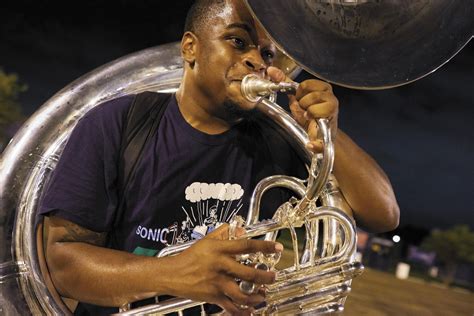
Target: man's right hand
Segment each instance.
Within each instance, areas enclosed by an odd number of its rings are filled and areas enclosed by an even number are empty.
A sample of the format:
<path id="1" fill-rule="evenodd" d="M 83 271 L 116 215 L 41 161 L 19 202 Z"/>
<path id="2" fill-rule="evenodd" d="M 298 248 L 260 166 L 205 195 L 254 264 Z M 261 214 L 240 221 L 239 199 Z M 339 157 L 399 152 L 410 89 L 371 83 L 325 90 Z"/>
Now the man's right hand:
<path id="1" fill-rule="evenodd" d="M 245 314 L 251 312 L 251 307 L 263 302 L 265 298 L 263 290 L 252 294 L 246 294 L 241 291 L 235 279 L 239 279 L 258 284 L 269 284 L 275 281 L 275 272 L 256 269 L 250 266 L 243 265 L 235 260 L 237 255 L 260 252 L 267 254 L 280 252 L 284 249 L 280 243 L 266 241 L 247 239 L 228 240 L 228 227 L 226 223 L 180 254 L 176 256 L 176 279 L 173 283 L 175 289 L 170 289 L 170 294 L 216 304 L 232 314 Z"/>
<path id="2" fill-rule="evenodd" d="M 238 308 L 242 306 L 254 306 L 263 301 L 264 291 L 249 295 L 241 292 L 235 278 L 258 284 L 268 284 L 274 281 L 275 273 L 260 270 L 240 264 L 234 259 L 237 255 L 256 252 L 273 253 L 283 250 L 281 244 L 256 240 L 228 240 L 228 225 L 224 225 L 176 256 L 159 258 L 136 255 L 103 247 L 103 234 L 94 232 L 59 217 L 52 216 L 45 219 L 45 233 L 47 237 L 45 253 L 48 266 L 54 285 L 61 295 L 86 303 L 103 306 L 119 306 L 146 298 L 167 294 L 216 304 L 233 314 L 248 314 L 252 308 Z"/>

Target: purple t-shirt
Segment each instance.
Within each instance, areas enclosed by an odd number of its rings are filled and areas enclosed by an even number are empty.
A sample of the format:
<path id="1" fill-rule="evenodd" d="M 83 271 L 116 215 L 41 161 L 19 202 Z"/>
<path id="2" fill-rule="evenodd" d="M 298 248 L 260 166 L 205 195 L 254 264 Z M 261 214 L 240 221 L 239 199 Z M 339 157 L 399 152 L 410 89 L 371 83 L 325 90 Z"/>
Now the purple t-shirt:
<path id="1" fill-rule="evenodd" d="M 144 150 L 126 195 L 127 207 L 118 226 L 113 226 L 114 213 L 118 203 L 117 188 L 118 165 L 122 130 L 133 96 L 126 96 L 99 105 L 84 116 L 73 131 L 56 168 L 42 202 L 40 214 L 52 214 L 64 218 L 93 231 L 115 233 L 114 248 L 143 255 L 154 255 L 165 246 L 200 238 L 236 214 L 246 216 L 252 191 L 257 183 L 264 177 L 277 174 L 304 175 L 304 167 L 289 145 L 283 140 L 271 139 L 285 155 L 272 156 L 260 131 L 262 127 L 251 121 L 244 122 L 219 135 L 208 135 L 193 128 L 184 119 L 173 95 L 160 122 L 157 132 Z M 263 200 L 261 218 L 271 218 L 277 207 L 289 198 L 288 192 L 272 188 Z"/>

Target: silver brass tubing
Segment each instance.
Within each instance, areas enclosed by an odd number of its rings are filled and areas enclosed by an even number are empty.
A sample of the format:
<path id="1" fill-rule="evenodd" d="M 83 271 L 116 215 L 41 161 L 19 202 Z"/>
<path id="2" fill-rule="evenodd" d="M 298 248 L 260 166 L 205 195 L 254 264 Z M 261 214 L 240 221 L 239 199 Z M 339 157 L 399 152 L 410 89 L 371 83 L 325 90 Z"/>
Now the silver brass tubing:
<path id="1" fill-rule="evenodd" d="M 286 302 L 265 307 L 262 311 L 266 314 L 296 314 L 304 312 L 311 310 L 311 307 L 330 302 L 343 297 L 347 295 L 351 290 L 350 286 L 343 284 L 340 285 L 332 286 L 326 288 L 320 289 L 320 291 L 301 296 L 288 299 Z M 259 313 L 258 309 L 255 313 Z"/>
<path id="2" fill-rule="evenodd" d="M 325 315 L 333 313 L 338 313 L 343 312 L 344 308 L 343 304 L 337 303 L 328 303 L 312 309 L 308 312 L 299 313 L 300 316 L 310 316 L 321 315 Z"/>
<path id="3" fill-rule="evenodd" d="M 253 102 L 257 102 L 262 97 L 268 97 L 275 92 L 279 92 L 292 94 L 296 93 L 299 84 L 295 82 L 284 82 L 276 83 L 259 77 L 253 74 L 249 74 L 244 77 L 242 81 L 241 87 L 242 93 L 249 101 Z"/>
<path id="4" fill-rule="evenodd" d="M 358 273 L 364 269 L 363 265 L 359 262 L 347 262 L 338 266 L 326 264 L 327 265 L 316 265 L 305 268 L 305 273 L 298 271 L 292 273 L 286 274 L 283 279 L 280 275 L 277 279 L 275 283 L 267 285 L 267 293 L 270 294 L 273 292 L 281 292 L 280 287 L 281 289 L 282 285 L 289 286 L 301 283 L 311 279 L 318 280 L 324 277 L 329 276 L 335 275 L 336 273 L 345 276 L 351 276 Z"/>
<path id="5" fill-rule="evenodd" d="M 280 127 L 290 134 L 298 147 L 304 155 L 303 159 L 309 163 L 311 162 L 312 154 L 306 147 L 306 145 L 309 141 L 307 133 L 294 119 L 294 118 L 277 104 L 268 100 L 264 98 L 260 98 L 258 104 L 257 102 L 256 108 L 270 118 L 272 122 L 276 123 Z"/>
<path id="6" fill-rule="evenodd" d="M 322 193 L 321 192 L 320 198 L 322 205 L 332 206 L 342 210 L 348 215 L 352 215 L 352 211 L 351 207 L 350 207 L 339 189 L 339 185 L 337 180 L 333 174 L 331 174 Z"/>
<path id="7" fill-rule="evenodd" d="M 288 228 L 290 232 L 291 236 L 293 249 L 294 255 L 294 267 L 297 271 L 300 270 L 299 256 L 298 241 L 297 235 L 296 232 L 294 225 L 293 226 L 291 222 Z"/>
<path id="8" fill-rule="evenodd" d="M 286 288 L 280 293 L 276 293 L 272 295 L 267 295 L 266 297 L 267 305 L 272 305 L 281 304 L 285 302 L 290 298 L 303 297 L 303 296 L 307 297 L 310 295 L 315 296 L 320 295 L 324 295 L 324 289 L 328 287 L 344 285 L 349 285 L 346 283 L 350 280 L 360 274 L 355 274 L 352 276 L 337 276 L 331 277 L 310 283 L 302 283 L 298 285 L 291 287 Z"/>
<path id="9" fill-rule="evenodd" d="M 183 310 L 189 308 L 201 305 L 203 303 L 194 301 L 188 299 L 176 298 L 174 299 L 170 299 L 163 302 L 157 304 L 153 304 L 137 308 L 127 311 L 120 312 L 112 315 L 124 315 L 128 316 L 133 315 L 158 314 L 166 313 L 166 314 Z"/>
<path id="10" fill-rule="evenodd" d="M 257 286 L 255 283 L 243 280 L 242 280 L 239 285 L 239 288 L 243 293 L 250 294 L 254 293 L 257 288 Z M 267 264 L 263 263 L 258 263 L 255 267 L 255 268 L 261 270 L 268 271 L 271 269 L 270 268 Z"/>
<path id="11" fill-rule="evenodd" d="M 324 147 L 323 154 L 323 159 L 319 167 L 317 163 L 318 155 L 313 155 L 311 167 L 310 172 L 310 179 L 308 185 L 308 190 L 306 198 L 310 201 L 318 197 L 321 191 L 325 185 L 332 171 L 334 160 L 334 148 L 333 143 L 331 137 L 331 131 L 328 125 L 328 119 L 318 119 L 317 122 L 319 129 L 320 133 L 322 137 Z M 314 183 L 310 183 L 312 179 L 314 179 Z M 318 166 L 320 171 L 315 170 Z"/>
<path id="12" fill-rule="evenodd" d="M 280 313 L 287 313 L 296 309 L 297 312 L 304 312 L 305 308 L 312 306 L 330 302 L 347 295 L 351 290 L 350 286 L 344 284 L 340 284 L 324 288 L 323 288 L 318 291 L 313 293 L 309 293 L 301 296 L 288 299 L 283 303 L 275 306 Z"/>
<path id="13" fill-rule="evenodd" d="M 316 198 L 324 186 L 332 170 L 334 159 L 334 149 L 331 137 L 331 132 L 329 128 L 327 119 L 318 119 L 317 122 L 321 133 L 324 146 L 323 160 L 319 171 L 316 175 L 316 172 L 318 155 L 314 155 L 306 149 L 306 145 L 309 141 L 306 131 L 285 111 L 278 105 L 262 97 L 260 101 L 256 107 L 275 121 L 280 126 L 296 137 L 298 145 L 304 151 L 311 162 L 310 179 L 305 197 L 301 203 L 300 201 L 300 208 L 304 208 L 304 205 Z M 312 182 L 311 177 L 316 177 Z"/>
<path id="14" fill-rule="evenodd" d="M 335 218 L 343 223 L 341 225 L 344 230 L 344 234 L 350 234 L 351 231 L 355 232 L 353 225 L 352 219 L 346 214 L 342 211 L 334 207 L 326 206 L 322 206 L 317 208 L 312 212 L 307 215 L 307 219 L 311 221 L 316 220 L 320 218 L 329 217 Z M 275 220 L 268 220 L 260 222 L 245 227 L 245 233 L 238 238 L 250 238 L 260 236 L 266 233 L 281 229 L 288 228 L 284 223 L 280 223 Z M 352 240 L 347 239 L 346 243 L 349 243 L 347 247 L 340 247 L 339 249 L 353 248 L 355 245 L 355 238 Z M 183 243 L 182 246 L 186 248 Z"/>
<path id="15" fill-rule="evenodd" d="M 276 282 L 266 286 L 269 295 L 283 292 L 289 287 L 300 284 L 306 285 L 311 281 L 332 284 L 331 277 L 332 279 L 337 272 L 342 281 L 344 279 L 349 279 L 359 275 L 365 270 L 361 263 L 357 262 L 347 264 L 346 266 L 340 269 L 336 267 L 340 262 L 336 261 L 333 262 L 327 263 L 320 265 L 305 267 L 298 271 L 284 271 L 286 272 L 283 277 L 280 273 Z M 328 277 L 328 280 L 323 279 Z"/>
<path id="16" fill-rule="evenodd" d="M 322 268 L 321 265 L 330 264 L 335 265 L 340 264 L 345 260 L 350 260 L 355 249 L 356 244 L 355 229 L 350 218 L 343 212 L 337 209 L 329 207 L 320 207 L 313 213 L 308 215 L 308 220 L 315 220 L 321 217 L 328 217 L 337 218 L 341 223 L 341 227 L 346 237 L 342 242 L 342 244 L 338 249 L 338 251 L 331 256 L 327 257 L 323 257 L 315 260 L 314 265 L 316 267 Z M 277 272 L 276 281 L 285 280 L 289 278 L 288 274 L 293 274 L 295 269 L 294 266 Z M 301 273 L 308 273 L 312 266 L 311 262 L 307 262 L 301 265 Z M 294 278 L 294 275 L 290 276 Z M 352 236 L 352 238 L 348 237 Z"/>
<path id="17" fill-rule="evenodd" d="M 182 76 L 182 60 L 179 53 L 179 43 L 144 50 L 122 58 L 101 67 L 85 75 L 60 91 L 50 99 L 33 115 L 25 122 L 4 151 L 0 159 L 0 216 L 4 233 L 0 237 L 0 266 L 12 261 L 12 267 L 18 266 L 19 273 L 4 276 L 1 268 L 0 304 L 2 311 L 8 315 L 67 315 L 71 312 L 64 303 L 55 297 L 45 284 L 38 257 L 37 241 L 36 234 L 36 216 L 40 198 L 61 153 L 65 143 L 78 120 L 93 107 L 101 102 L 127 94 L 149 90 L 156 91 L 167 91 L 178 86 Z"/>
<path id="18" fill-rule="evenodd" d="M 157 257 L 162 257 L 175 255 L 180 253 L 188 248 L 193 245 L 196 241 L 197 240 L 193 240 L 182 244 L 178 244 L 166 247 L 161 250 L 156 256 Z"/>
<path id="19" fill-rule="evenodd" d="M 314 287 L 323 287 L 332 284 L 343 282 L 351 279 L 359 275 L 363 272 L 363 265 L 357 261 L 353 263 L 345 263 L 340 266 L 329 266 L 323 269 L 320 267 L 313 267 L 305 269 L 306 273 L 299 273 L 296 275 L 289 276 L 287 280 L 278 281 L 278 282 L 267 286 L 267 296 L 271 301 L 272 299 L 276 300 L 285 295 L 289 292 L 296 290 L 301 290 L 306 285 Z"/>
<path id="20" fill-rule="evenodd" d="M 318 221 L 310 221 L 305 217 L 305 228 L 306 232 L 305 241 L 305 248 L 302 255 L 301 260 L 301 264 L 308 262 L 313 266 L 316 255 L 318 244 L 317 244 L 319 228 Z"/>
<path id="21" fill-rule="evenodd" d="M 258 222 L 260 211 L 260 201 L 263 194 L 269 189 L 276 187 L 283 187 L 294 191 L 299 197 L 303 197 L 306 191 L 303 181 L 297 178 L 283 175 L 278 175 L 265 178 L 258 183 L 254 191 L 250 202 L 248 215 L 247 216 L 247 226 Z M 272 102 L 268 101 L 269 103 L 259 107 L 260 110 L 270 116 L 274 120 L 278 118 L 281 122 L 279 125 L 284 128 L 291 128 L 298 135 L 297 137 L 300 141 L 300 147 L 302 147 L 307 154 L 307 158 L 309 158 L 311 154 L 306 150 L 305 145 L 308 140 L 306 132 L 298 124 L 293 118 L 276 104 Z M 160 257 L 177 253 L 191 246 L 186 244 L 171 246 L 164 249 L 157 255 Z M 260 231 L 257 226 L 255 229 L 250 229 L 246 235 L 258 236 Z M 274 229 L 277 230 L 277 226 L 273 225 Z"/>
<path id="22" fill-rule="evenodd" d="M 343 200 L 342 194 L 335 187 L 328 183 L 332 171 L 334 160 L 334 146 L 332 142 L 331 133 L 327 119 L 317 119 L 318 124 L 323 143 L 323 155 L 314 155 L 305 148 L 308 141 L 308 135 L 290 116 L 275 103 L 262 97 L 270 95 L 270 91 L 280 91 L 278 85 L 253 76 L 243 79 L 241 87 L 242 92 L 250 101 L 258 102 L 257 108 L 276 122 L 280 127 L 289 132 L 296 140 L 297 145 L 306 153 L 306 157 L 311 161 L 308 182 L 304 195 L 293 210 L 293 214 L 284 215 L 293 217 L 281 226 L 287 226 L 292 234 L 295 262 L 293 267 L 279 272 L 277 278 L 286 276 L 290 278 L 295 276 L 293 270 L 309 273 L 306 269 L 311 269 L 311 265 L 325 264 L 340 264 L 351 259 L 355 250 L 355 229 L 352 222 L 343 212 L 334 207 L 339 197 Z M 305 226 L 312 231 L 307 233 L 305 251 L 301 259 L 301 266 L 298 258 L 297 239 L 293 225 L 304 221 Z M 249 211 L 250 215 L 247 219 L 247 225 L 259 219 L 259 203 L 253 203 Z M 330 205 L 326 208 L 314 210 L 314 200 L 323 195 L 322 205 Z M 322 238 L 320 254 L 323 258 L 315 260 L 319 237 Z M 266 234 L 266 240 L 273 240 L 276 236 L 276 230 Z M 255 201 L 259 201 L 265 190 L 265 185 L 262 185 Z M 322 221 L 323 235 L 319 236 L 318 231 L 319 221 Z M 339 194 L 335 199 L 331 199 L 331 190 Z M 351 281 L 345 280 L 349 285 Z M 305 293 L 310 289 L 305 289 Z"/>
<path id="23" fill-rule="evenodd" d="M 248 225 L 254 224 L 259 221 L 260 204 L 261 198 L 266 191 L 272 188 L 277 187 L 281 187 L 289 189 L 296 193 L 300 198 L 304 196 L 306 188 L 302 180 L 294 177 L 287 176 L 281 175 L 271 176 L 261 180 L 255 188 L 250 201 L 248 213 L 246 223 Z"/>
<path id="24" fill-rule="evenodd" d="M 351 221 L 346 214 L 334 207 L 328 206 L 315 208 L 313 200 L 320 195 L 332 170 L 334 155 L 330 131 L 325 119 L 318 120 L 318 124 L 322 133 L 324 146 L 324 152 L 321 159 L 319 154 L 314 156 L 305 148 L 308 141 L 308 136 L 305 130 L 287 113 L 276 104 L 266 99 L 261 99 L 256 107 L 292 136 L 296 144 L 304 154 L 307 162 L 311 162 L 311 168 L 307 187 L 302 180 L 287 176 L 272 176 L 260 181 L 253 193 L 245 228 L 246 232 L 241 238 L 250 238 L 264 235 L 274 237 L 278 230 L 291 227 L 296 224 L 301 226 L 305 223 L 315 229 L 315 234 L 310 234 L 314 240 L 313 248 L 317 246 L 318 230 L 318 221 L 329 221 L 337 219 L 339 223 L 335 228 L 342 228 L 344 239 L 334 254 L 327 257 L 300 263 L 296 262 L 294 266 L 278 272 L 275 285 L 290 286 L 289 291 L 293 291 L 291 285 L 299 279 L 315 283 L 306 290 L 300 293 L 297 299 L 290 299 L 272 307 L 277 311 L 289 311 L 328 310 L 326 306 L 336 306 L 334 300 L 339 299 L 349 287 L 344 284 L 334 287 L 335 283 L 345 282 L 351 276 L 351 272 L 342 273 L 339 277 L 331 275 L 331 267 L 340 264 L 345 260 L 349 260 L 351 253 L 355 248 L 355 238 L 348 238 L 355 235 L 355 230 Z M 260 204 L 261 197 L 269 188 L 282 187 L 292 190 L 298 198 L 302 198 L 295 208 L 298 212 L 296 217 L 288 221 L 280 222 L 276 219 L 259 222 Z M 168 313 L 203 304 L 201 302 L 195 302 L 185 299 L 176 299 L 124 312 L 120 314 L 130 315 L 156 313 Z M 193 242 L 166 247 L 156 256 L 161 257 L 178 254 L 191 246 Z M 324 238 L 331 240 L 328 244 L 333 244 L 336 232 L 330 227 Z M 277 87 L 272 83 L 265 88 L 274 91 Z M 323 286 L 332 285 L 331 289 L 318 289 L 317 286 Z M 328 280 L 318 280 L 326 276 Z M 309 273 L 312 277 L 305 279 Z M 326 304 L 331 300 L 333 304 Z M 282 88 L 281 84 L 278 89 Z"/>
<path id="25" fill-rule="evenodd" d="M 308 135 L 290 115 L 273 102 L 260 97 L 280 90 L 293 91 L 297 88 L 297 84 L 277 84 L 263 80 L 257 77 L 250 77 L 243 80 L 241 89 L 254 96 L 258 102 L 257 108 L 272 119 L 282 128 L 291 134 L 300 148 L 305 154 L 306 161 L 311 162 L 307 187 L 303 180 L 283 175 L 268 177 L 258 183 L 251 197 L 244 235 L 238 238 L 250 238 L 265 235 L 267 240 L 276 237 L 276 231 L 286 228 L 292 230 L 292 239 L 296 253 L 294 266 L 278 272 L 276 282 L 268 289 L 275 289 L 274 295 L 279 301 L 269 306 L 278 311 L 301 311 L 322 308 L 322 305 L 339 298 L 350 287 L 340 282 L 346 282 L 359 272 L 346 268 L 333 268 L 337 264 L 341 264 L 343 260 L 350 258 L 350 251 L 354 250 L 355 241 L 349 240 L 350 232 L 355 231 L 351 222 L 343 212 L 330 206 L 315 209 L 313 200 L 319 196 L 325 187 L 333 166 L 334 156 L 334 150 L 331 138 L 331 133 L 326 119 L 317 120 L 323 140 L 324 148 L 323 155 L 314 155 L 305 148 L 308 141 Z M 276 219 L 259 222 L 260 202 L 263 195 L 267 190 L 275 187 L 283 187 L 291 190 L 301 199 L 295 207 L 297 214 L 288 214 L 284 216 L 297 216 L 289 220 L 280 221 Z M 313 252 L 310 262 L 302 261 L 301 266 L 298 260 L 297 241 L 293 226 L 306 224 L 307 228 L 315 228 L 316 235 L 310 232 L 309 236 L 313 249 L 317 243 L 317 227 L 320 220 L 326 223 L 324 227 L 324 243 L 326 248 L 333 247 L 328 253 L 328 257 L 315 260 Z M 129 315 L 177 311 L 202 304 L 184 299 L 174 300 L 147 306 L 131 311 L 125 311 L 120 314 Z M 190 242 L 164 248 L 157 256 L 161 257 L 175 255 L 190 247 L 195 242 Z M 337 230 L 340 226 L 343 231 L 344 239 L 341 246 L 335 249 L 333 245 L 339 241 Z M 282 293 L 286 293 L 291 298 L 283 299 Z M 301 283 L 311 284 L 301 289 Z M 337 224 L 335 218 L 342 223 Z"/>
<path id="26" fill-rule="evenodd" d="M 338 222 L 330 218 L 325 218 L 321 221 L 323 221 L 323 235 L 324 233 L 322 248 L 322 256 L 324 257 L 332 255 L 336 249 L 335 248 L 337 244 L 338 234 L 338 229 L 337 231 Z"/>
<path id="27" fill-rule="evenodd" d="M 278 293 L 278 295 L 268 296 L 266 298 L 267 302 L 267 306 L 274 306 L 287 304 L 289 302 L 306 301 L 311 298 L 312 303 L 316 303 L 320 304 L 334 301 L 335 297 L 331 295 L 328 296 L 328 289 L 335 289 L 343 286 L 347 286 L 345 278 L 335 277 L 333 278 L 329 278 L 320 282 L 308 283 L 303 283 L 298 286 L 289 289 L 283 293 Z"/>
<path id="28" fill-rule="evenodd" d="M 342 211 L 336 208 L 328 206 L 322 206 L 309 213 L 305 218 L 309 221 L 315 221 L 319 219 L 324 219 L 328 218 L 333 219 L 337 219 L 340 223 L 341 228 L 344 233 L 344 240 L 341 240 L 342 244 L 338 249 L 338 251 L 328 258 L 322 258 L 317 260 L 318 263 L 324 263 L 328 260 L 338 260 L 351 257 L 351 253 L 355 248 L 356 241 L 355 239 L 355 228 L 352 219 Z M 246 232 L 239 238 L 250 238 L 262 235 L 263 234 L 289 227 L 284 223 L 280 223 L 274 220 L 270 220 L 262 222 L 245 227 Z M 285 270 L 278 272 L 282 274 Z M 354 236 L 353 238 L 349 238 L 350 236 Z M 278 279 L 278 274 L 277 275 L 277 281 Z"/>
<path id="29" fill-rule="evenodd" d="M 320 264 L 333 260 L 334 261 L 348 259 L 351 257 L 356 248 L 356 233 L 354 224 L 352 219 L 348 217 L 349 216 L 339 209 L 327 206 L 321 206 L 311 214 L 307 216 L 310 219 L 315 219 L 326 216 L 332 218 L 336 218 L 340 223 L 341 228 L 344 234 L 344 239 L 337 252 L 331 256 L 318 259 L 317 262 Z"/>

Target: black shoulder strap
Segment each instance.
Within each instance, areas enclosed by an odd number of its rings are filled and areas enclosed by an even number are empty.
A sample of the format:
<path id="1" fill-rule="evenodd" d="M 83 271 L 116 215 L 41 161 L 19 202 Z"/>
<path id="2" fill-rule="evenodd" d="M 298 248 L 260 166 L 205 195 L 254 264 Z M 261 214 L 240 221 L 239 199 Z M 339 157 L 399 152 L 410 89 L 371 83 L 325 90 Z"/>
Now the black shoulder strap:
<path id="1" fill-rule="evenodd" d="M 126 201 L 125 194 L 129 186 L 130 181 L 133 176 L 136 167 L 141 157 L 144 148 L 147 143 L 155 133 L 158 127 L 160 121 L 170 100 L 171 94 L 162 94 L 148 91 L 136 95 L 131 105 L 127 114 L 127 118 L 122 131 L 122 138 L 120 148 L 118 176 L 118 206 L 115 213 L 114 222 L 114 226 L 117 226 L 121 219 L 126 207 Z"/>

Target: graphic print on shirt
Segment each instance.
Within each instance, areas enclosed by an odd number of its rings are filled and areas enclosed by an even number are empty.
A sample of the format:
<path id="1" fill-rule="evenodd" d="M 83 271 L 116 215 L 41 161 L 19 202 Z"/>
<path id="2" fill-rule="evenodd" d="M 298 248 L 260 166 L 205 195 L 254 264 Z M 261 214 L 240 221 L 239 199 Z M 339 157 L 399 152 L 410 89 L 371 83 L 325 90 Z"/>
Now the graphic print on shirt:
<path id="1" fill-rule="evenodd" d="M 183 204 L 181 206 L 182 213 L 178 220 L 166 227 L 148 227 L 144 225 L 139 225 L 134 233 L 142 239 L 150 240 L 166 246 L 183 243 L 192 240 L 200 239 L 218 227 L 223 223 L 228 222 L 239 212 L 243 205 L 242 198 L 245 192 L 239 184 L 223 183 L 209 183 L 195 182 L 185 188 Z M 143 249 L 134 249 L 141 254 Z M 181 226 L 177 223 L 181 220 Z"/>
<path id="2" fill-rule="evenodd" d="M 223 223 L 228 222 L 243 207 L 242 198 L 244 191 L 239 184 L 221 183 L 207 183 L 195 182 L 185 188 L 185 197 L 188 204 L 181 207 L 187 218 L 182 223 L 180 233 L 177 238 L 177 243 L 181 243 L 196 239 L 200 239 L 218 227 Z"/>

